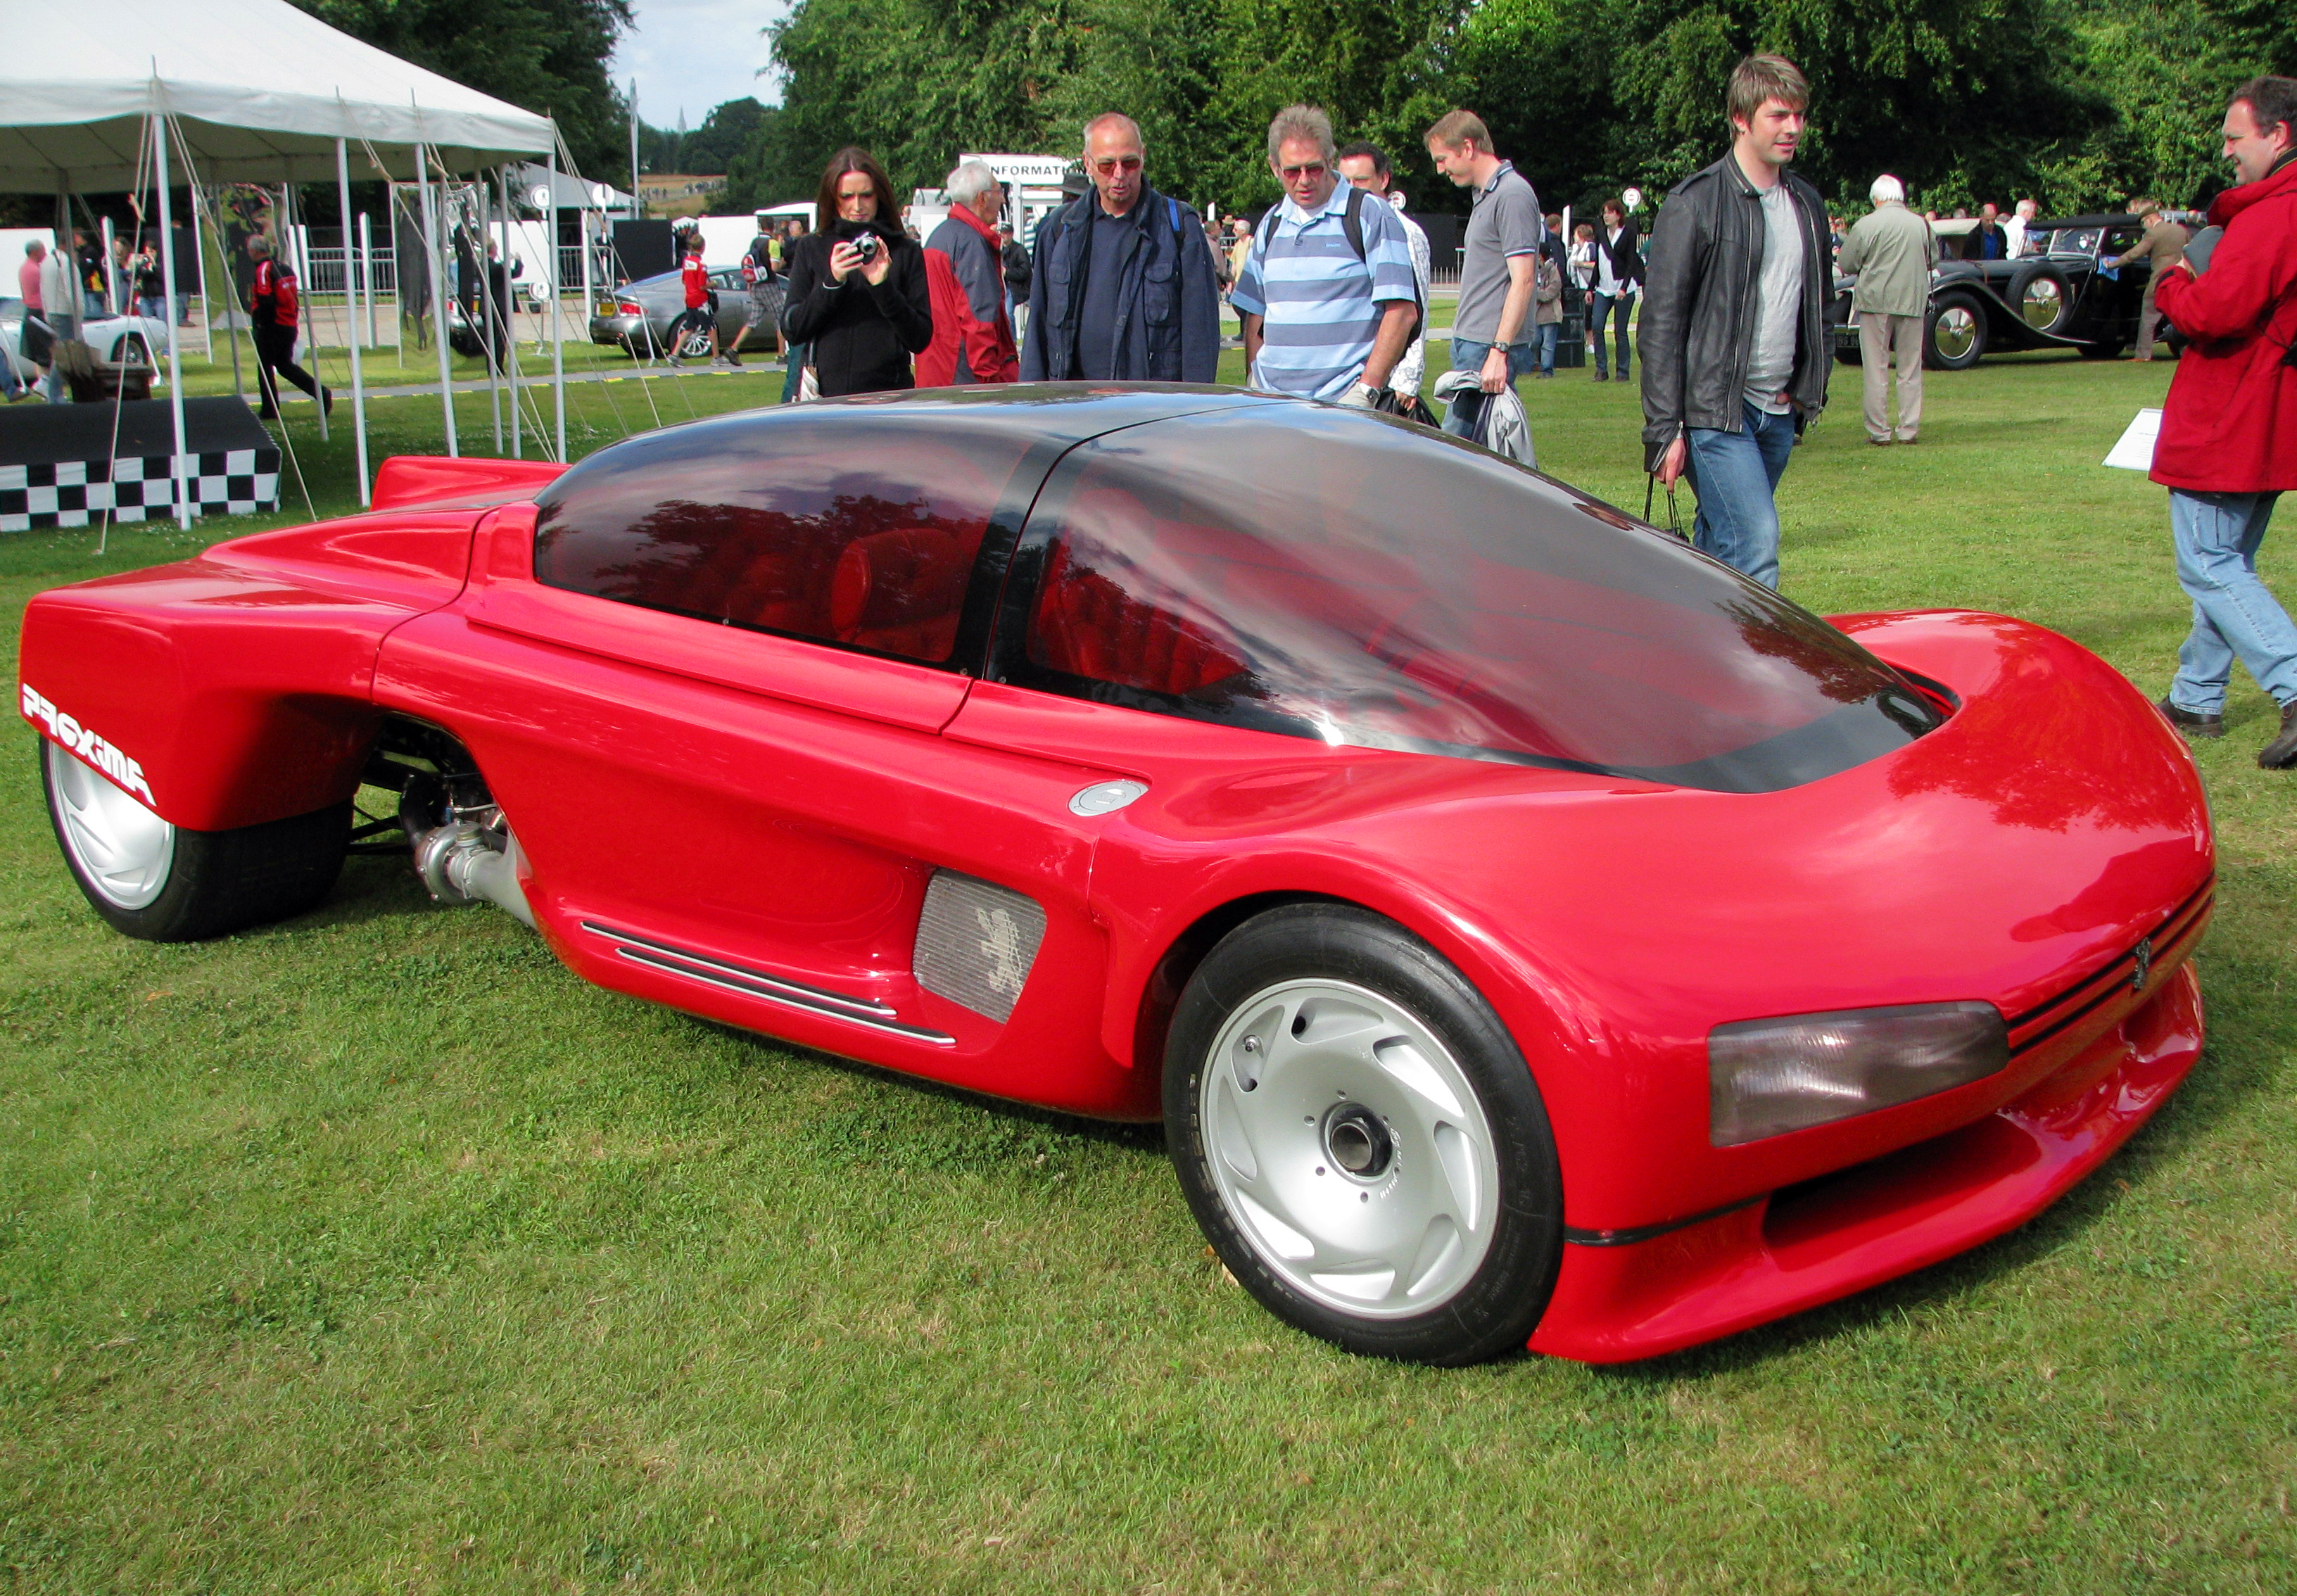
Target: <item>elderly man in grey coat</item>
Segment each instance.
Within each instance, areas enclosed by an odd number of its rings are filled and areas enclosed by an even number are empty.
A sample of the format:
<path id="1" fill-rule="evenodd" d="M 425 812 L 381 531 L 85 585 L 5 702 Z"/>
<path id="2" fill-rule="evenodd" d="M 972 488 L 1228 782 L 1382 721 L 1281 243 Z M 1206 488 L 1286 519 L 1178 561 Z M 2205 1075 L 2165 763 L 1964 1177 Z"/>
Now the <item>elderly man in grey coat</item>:
<path id="1" fill-rule="evenodd" d="M 1891 175 L 1879 177 L 1869 190 L 1875 210 L 1852 226 L 1837 259 L 1838 270 L 1857 276 L 1851 303 L 1858 325 L 1864 367 L 1864 417 L 1873 444 L 1914 443 L 1918 436 L 1922 402 L 1922 348 L 1931 272 L 1939 255 L 1937 242 L 1927 222 L 1906 208 L 1903 184 Z M 1892 360 L 1896 359 L 1898 417 L 1894 430 L 1888 413 Z"/>

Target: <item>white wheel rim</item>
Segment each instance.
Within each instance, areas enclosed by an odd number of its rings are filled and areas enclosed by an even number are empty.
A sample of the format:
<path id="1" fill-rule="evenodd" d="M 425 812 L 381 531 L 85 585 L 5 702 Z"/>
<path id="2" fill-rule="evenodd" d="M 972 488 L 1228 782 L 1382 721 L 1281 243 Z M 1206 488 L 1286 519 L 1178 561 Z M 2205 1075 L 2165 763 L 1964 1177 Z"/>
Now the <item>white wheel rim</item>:
<path id="1" fill-rule="evenodd" d="M 2021 308 L 2023 317 L 2035 331 L 2046 332 L 2054 328 L 2063 311 L 2063 300 L 2057 284 L 2049 279 L 2038 279 L 2027 285 Z"/>
<path id="2" fill-rule="evenodd" d="M 1960 305 L 1953 305 L 1939 313 L 1936 325 L 1936 342 L 1941 355 L 1947 359 L 1958 359 L 1967 355 L 1975 341 L 1976 327 L 1975 318 L 1969 310 Z"/>
<path id="3" fill-rule="evenodd" d="M 62 843 L 84 880 L 107 901 L 122 909 L 143 909 L 157 899 L 167 884 L 172 861 L 175 828 L 113 783 L 51 743 L 45 745 L 51 785 L 55 794 Z"/>
<path id="4" fill-rule="evenodd" d="M 1325 978 L 1272 985 L 1237 1008 L 1214 1041 L 1201 1079 L 1199 1109 L 1208 1172 L 1224 1208 L 1263 1263 L 1301 1296 L 1348 1316 L 1387 1320 L 1426 1313 L 1457 1295 L 1480 1268 L 1493 1238 L 1498 1208 L 1498 1172 L 1490 1129 L 1468 1077 L 1433 1032 L 1395 1002 L 1360 986 Z M 1386 1157 L 1371 1143 L 1385 1133 Z"/>

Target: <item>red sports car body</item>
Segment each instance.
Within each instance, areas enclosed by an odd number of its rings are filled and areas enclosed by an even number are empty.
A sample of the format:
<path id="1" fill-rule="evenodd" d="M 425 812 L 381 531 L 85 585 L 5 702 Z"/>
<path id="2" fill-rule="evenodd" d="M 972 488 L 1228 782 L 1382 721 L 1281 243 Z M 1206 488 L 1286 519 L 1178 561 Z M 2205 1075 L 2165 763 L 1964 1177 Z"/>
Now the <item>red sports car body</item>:
<path id="1" fill-rule="evenodd" d="M 626 441 L 570 470 L 498 461 L 392 461 L 369 514 L 222 543 L 193 560 L 41 594 L 25 617 L 21 675 L 67 859 L 95 907 L 132 934 L 201 935 L 314 902 L 333 879 L 361 783 L 401 791 L 401 824 L 434 893 L 511 907 L 587 980 L 701 1016 L 980 1092 L 1087 1115 L 1166 1122 L 1184 1190 L 1239 1279 L 1293 1323 L 1370 1352 L 1456 1362 L 1513 1345 L 1599 1362 L 1662 1354 L 1839 1297 L 1968 1248 L 2033 1216 L 2130 1136 L 2195 1062 L 2202 1032 L 2192 953 L 2211 906 L 2212 841 L 2197 775 L 2178 738 L 2129 683 L 2076 644 L 2021 621 L 1959 612 L 1815 618 L 1611 508 L 1459 442 L 1372 415 L 1214 389 L 1059 387 L 891 396 L 712 420 Z"/>

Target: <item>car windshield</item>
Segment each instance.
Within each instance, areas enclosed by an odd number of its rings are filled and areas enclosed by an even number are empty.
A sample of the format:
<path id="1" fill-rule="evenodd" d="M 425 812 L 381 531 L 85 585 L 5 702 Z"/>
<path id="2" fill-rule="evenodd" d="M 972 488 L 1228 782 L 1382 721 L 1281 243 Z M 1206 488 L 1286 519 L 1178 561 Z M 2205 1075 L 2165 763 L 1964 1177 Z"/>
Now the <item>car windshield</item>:
<path id="1" fill-rule="evenodd" d="M 1411 425 L 1323 407 L 1283 407 L 1280 413 L 1215 413 L 1134 426 L 1078 448 L 1058 467 L 1033 517 L 1026 635 L 1017 660 L 1000 648 L 1000 668 L 1025 684 L 1135 708 L 1353 745 L 1616 774 L 1725 791 L 1767 791 L 1816 779 L 1901 746 L 1939 724 L 1939 712 L 1906 679 L 1835 629 L 1667 536 L 1484 450 Z"/>

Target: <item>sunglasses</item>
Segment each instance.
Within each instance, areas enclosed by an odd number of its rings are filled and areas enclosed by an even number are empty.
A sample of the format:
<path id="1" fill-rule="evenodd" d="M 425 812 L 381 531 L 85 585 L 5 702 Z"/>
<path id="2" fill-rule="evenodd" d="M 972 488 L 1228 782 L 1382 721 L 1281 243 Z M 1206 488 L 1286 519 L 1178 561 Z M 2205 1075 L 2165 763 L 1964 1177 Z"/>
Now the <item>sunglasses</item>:
<path id="1" fill-rule="evenodd" d="M 1301 166 L 1288 166 L 1280 169 L 1280 175 L 1286 183 L 1323 177 L 1328 169 L 1325 163 L 1317 162 Z"/>
<path id="2" fill-rule="evenodd" d="M 1143 164 L 1142 157 L 1136 155 L 1127 155 L 1115 158 L 1099 160 L 1093 162 L 1094 170 L 1102 177 L 1115 176 L 1118 171 L 1133 172 L 1140 170 Z"/>

